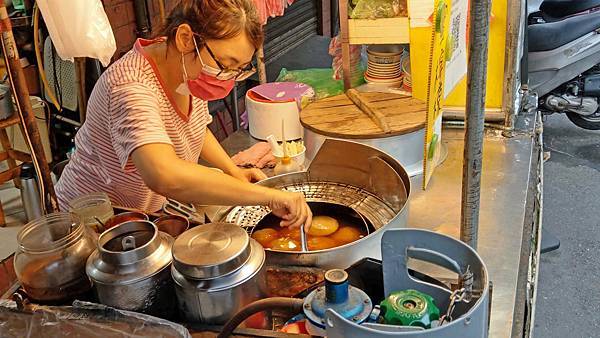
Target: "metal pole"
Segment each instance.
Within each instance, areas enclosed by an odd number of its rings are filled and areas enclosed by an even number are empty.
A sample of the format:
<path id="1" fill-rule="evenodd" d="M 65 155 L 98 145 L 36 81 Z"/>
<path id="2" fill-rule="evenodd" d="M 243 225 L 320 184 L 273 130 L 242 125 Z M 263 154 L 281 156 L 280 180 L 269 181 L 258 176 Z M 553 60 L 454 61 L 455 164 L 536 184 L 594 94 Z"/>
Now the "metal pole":
<path id="1" fill-rule="evenodd" d="M 166 20 L 166 14 L 165 1 L 163 0 L 158 0 L 158 7 L 161 24 L 165 24 Z"/>
<path id="2" fill-rule="evenodd" d="M 256 52 L 257 66 L 258 75 L 260 84 L 264 84 L 267 83 L 267 78 L 265 62 L 264 57 L 264 47 L 262 44 L 257 50 Z"/>
<path id="3" fill-rule="evenodd" d="M 238 96 L 237 83 L 236 83 L 233 88 L 232 95 L 232 101 L 234 117 L 235 131 L 238 131 L 240 128 L 240 117 L 238 103 Z"/>
<path id="4" fill-rule="evenodd" d="M 505 64 L 505 78 L 502 109 L 505 114 L 505 127 L 507 127 L 507 131 L 504 136 L 510 136 L 510 133 L 514 127 L 515 120 L 520 99 L 519 90 L 521 83 L 520 74 L 521 58 L 524 51 L 524 35 L 526 11 L 526 1 L 522 0 L 509 0 L 508 3 Z"/>
<path id="5" fill-rule="evenodd" d="M 86 81 L 86 57 L 75 57 L 76 76 L 76 80 L 78 89 L 78 107 L 80 119 L 80 123 L 84 123 L 86 118 L 87 104 Z"/>
<path id="6" fill-rule="evenodd" d="M 151 34 L 150 21 L 148 17 L 148 5 L 146 0 L 133 0 L 135 19 L 137 34 L 143 38 L 149 38 Z"/>
<path id="7" fill-rule="evenodd" d="M 463 174 L 460 239 L 475 249 L 477 248 L 477 240 L 479 220 L 480 190 L 484 128 L 485 91 L 486 85 L 489 27 L 491 0 L 470 0 L 469 5 L 470 16 L 469 47 L 467 78 L 465 136 L 463 166 Z"/>
<path id="8" fill-rule="evenodd" d="M 37 177 L 40 182 L 40 195 L 42 203 L 48 213 L 58 210 L 58 205 L 53 185 L 50 174 L 50 170 L 45 156 L 42 143 L 31 104 L 24 74 L 21 66 L 17 47 L 12 30 L 11 23 L 4 1 L 0 0 L 0 28 L 2 49 L 12 90 L 16 103 L 17 111 L 20 117 L 23 133 L 30 149 Z"/>

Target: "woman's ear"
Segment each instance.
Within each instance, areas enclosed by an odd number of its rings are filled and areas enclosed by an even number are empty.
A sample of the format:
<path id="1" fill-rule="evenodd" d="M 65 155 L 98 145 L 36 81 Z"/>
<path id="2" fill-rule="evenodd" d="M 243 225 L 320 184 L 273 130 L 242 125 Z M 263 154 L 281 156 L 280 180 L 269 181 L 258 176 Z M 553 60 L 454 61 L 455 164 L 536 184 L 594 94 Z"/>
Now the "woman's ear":
<path id="1" fill-rule="evenodd" d="M 193 38 L 194 40 L 194 35 L 192 30 L 189 25 L 184 23 L 178 26 L 175 36 L 175 43 L 177 48 L 179 52 L 186 54 L 195 51 L 194 43 Z"/>

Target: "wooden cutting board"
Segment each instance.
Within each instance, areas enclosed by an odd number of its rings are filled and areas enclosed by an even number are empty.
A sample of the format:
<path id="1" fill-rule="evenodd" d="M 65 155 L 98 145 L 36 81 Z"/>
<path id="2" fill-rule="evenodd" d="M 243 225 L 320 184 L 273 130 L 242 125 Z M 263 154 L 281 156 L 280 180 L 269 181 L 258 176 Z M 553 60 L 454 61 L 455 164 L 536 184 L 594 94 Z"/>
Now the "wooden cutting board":
<path id="1" fill-rule="evenodd" d="M 360 93 L 372 107 L 380 111 L 386 118 L 391 128 L 391 133 L 385 133 L 367 114 L 362 111 L 344 94 L 319 100 L 310 104 L 301 111 L 300 119 L 303 126 L 317 133 L 331 137 L 360 139 L 362 138 L 387 137 L 405 134 L 424 128 L 426 120 L 426 102 L 404 95 L 385 93 Z"/>

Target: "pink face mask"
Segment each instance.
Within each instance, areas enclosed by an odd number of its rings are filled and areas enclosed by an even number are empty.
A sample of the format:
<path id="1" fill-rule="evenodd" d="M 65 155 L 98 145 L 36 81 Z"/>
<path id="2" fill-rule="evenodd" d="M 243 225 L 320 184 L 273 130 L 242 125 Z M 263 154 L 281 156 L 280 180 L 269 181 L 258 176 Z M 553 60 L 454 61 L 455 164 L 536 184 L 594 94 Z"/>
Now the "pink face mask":
<path id="1" fill-rule="evenodd" d="M 196 79 L 190 80 L 188 78 L 184 60 L 184 54 L 181 55 L 183 71 L 183 82 L 176 90 L 176 92 L 182 95 L 191 95 L 206 101 L 212 101 L 224 98 L 229 94 L 235 84 L 235 80 L 220 80 L 215 77 L 220 71 L 204 64 L 199 53 L 197 47 L 196 49 L 198 57 L 202 63 L 202 69 Z"/>
<path id="2" fill-rule="evenodd" d="M 188 80 L 186 84 L 190 94 L 205 101 L 212 101 L 224 98 L 229 94 L 233 87 L 235 82 L 234 80 L 219 80 L 212 76 L 201 71 L 196 80 Z"/>

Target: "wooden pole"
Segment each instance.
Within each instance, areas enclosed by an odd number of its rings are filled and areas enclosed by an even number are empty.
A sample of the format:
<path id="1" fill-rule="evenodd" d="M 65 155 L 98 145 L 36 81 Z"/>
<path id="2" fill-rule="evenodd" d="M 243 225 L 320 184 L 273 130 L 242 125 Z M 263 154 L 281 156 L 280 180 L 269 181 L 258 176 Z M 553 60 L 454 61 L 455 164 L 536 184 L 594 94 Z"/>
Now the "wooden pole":
<path id="1" fill-rule="evenodd" d="M 43 204 L 47 212 L 53 212 L 59 209 L 52 181 L 48 164 L 46 160 L 42 143 L 35 119 L 29 96 L 28 89 L 21 65 L 17 47 L 12 30 L 11 22 L 5 5 L 4 0 L 0 0 L 0 28 L 2 49 L 14 97 L 26 140 L 28 140 L 34 165 L 40 185 L 40 190 Z"/>
<path id="2" fill-rule="evenodd" d="M 343 77 L 344 89 L 347 90 L 351 88 L 350 55 L 349 33 L 348 22 L 348 6 L 347 1 L 339 1 L 338 7 L 339 7 L 340 34 L 340 39 L 342 50 L 342 63 Z"/>

